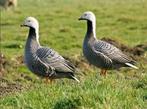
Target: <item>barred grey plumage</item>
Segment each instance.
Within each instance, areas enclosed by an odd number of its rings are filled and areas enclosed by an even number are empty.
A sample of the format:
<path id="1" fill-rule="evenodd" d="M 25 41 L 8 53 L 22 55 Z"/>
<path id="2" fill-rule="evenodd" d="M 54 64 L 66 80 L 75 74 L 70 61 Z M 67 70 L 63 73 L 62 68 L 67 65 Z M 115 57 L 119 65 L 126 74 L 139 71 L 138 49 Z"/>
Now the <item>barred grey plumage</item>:
<path id="1" fill-rule="evenodd" d="M 88 11 L 89 12 L 84 12 L 84 14 L 78 19 L 81 20 L 87 20 L 87 32 L 84 40 L 83 47 L 83 53 L 87 60 L 92 64 L 102 69 L 101 74 L 107 75 L 106 74 L 106 70 L 111 69 L 117 69 L 123 67 L 130 67 L 138 69 L 134 64 L 135 64 L 135 61 L 131 59 L 131 58 L 126 55 L 122 53 L 123 52 L 114 46 L 104 41 L 98 40 L 97 41 L 95 29 L 96 29 L 96 20 L 95 16 L 92 12 Z"/>
<path id="2" fill-rule="evenodd" d="M 38 30 L 39 32 L 39 26 L 38 22 L 35 18 L 31 17 L 27 17 L 22 26 L 26 26 L 30 28 L 28 37 L 25 48 L 25 62 L 27 66 L 31 71 L 39 76 L 41 76 L 46 77 L 50 79 L 65 78 L 73 79 L 79 82 L 79 81 L 75 76 L 75 69 L 74 65 L 73 65 L 67 60 L 66 60 L 60 55 L 57 52 L 50 48 L 40 46 L 39 39 L 39 35 Z"/>

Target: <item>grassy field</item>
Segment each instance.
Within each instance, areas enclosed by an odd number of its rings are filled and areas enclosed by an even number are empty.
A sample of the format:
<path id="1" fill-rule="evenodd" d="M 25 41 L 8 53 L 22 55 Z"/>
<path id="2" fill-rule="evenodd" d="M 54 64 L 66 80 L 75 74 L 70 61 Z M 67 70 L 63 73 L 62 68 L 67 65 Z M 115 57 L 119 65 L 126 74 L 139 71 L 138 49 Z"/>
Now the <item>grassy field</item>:
<path id="1" fill-rule="evenodd" d="M 5 56 L 1 60 L 0 85 L 0 109 L 147 109 L 147 51 L 143 55 L 137 58 L 139 70 L 124 68 L 118 71 L 113 70 L 109 72 L 106 78 L 100 76 L 99 74 L 100 70 L 83 62 L 82 53 L 82 44 L 86 30 L 86 23 L 77 20 L 83 12 L 89 10 L 95 13 L 97 21 L 97 38 L 101 39 L 104 37 L 116 40 L 130 47 L 140 44 L 144 44 L 147 43 L 147 0 L 77 0 L 18 0 L 18 6 L 15 10 L 11 9 L 6 11 L 2 9 L 0 13 L 1 15 L 0 21 L 1 53 Z M 27 28 L 21 28 L 20 25 L 27 16 L 34 16 L 40 21 L 40 44 L 53 48 L 65 57 L 69 58 L 73 63 L 78 62 L 78 68 L 82 74 L 78 75 L 81 81 L 79 84 L 75 81 L 64 79 L 55 81 L 53 84 L 45 84 L 44 80 L 31 73 L 26 67 L 23 62 L 24 45 L 27 38 L 28 30 Z"/>

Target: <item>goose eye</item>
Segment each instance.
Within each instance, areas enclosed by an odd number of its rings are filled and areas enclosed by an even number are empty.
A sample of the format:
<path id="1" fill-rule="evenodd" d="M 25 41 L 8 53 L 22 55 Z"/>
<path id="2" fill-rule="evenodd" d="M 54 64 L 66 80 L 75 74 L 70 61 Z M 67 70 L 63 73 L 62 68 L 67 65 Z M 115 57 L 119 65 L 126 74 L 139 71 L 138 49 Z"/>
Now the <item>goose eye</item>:
<path id="1" fill-rule="evenodd" d="M 29 19 L 28 22 L 31 22 Z"/>
<path id="2" fill-rule="evenodd" d="M 85 14 L 85 18 L 87 15 L 88 14 Z"/>

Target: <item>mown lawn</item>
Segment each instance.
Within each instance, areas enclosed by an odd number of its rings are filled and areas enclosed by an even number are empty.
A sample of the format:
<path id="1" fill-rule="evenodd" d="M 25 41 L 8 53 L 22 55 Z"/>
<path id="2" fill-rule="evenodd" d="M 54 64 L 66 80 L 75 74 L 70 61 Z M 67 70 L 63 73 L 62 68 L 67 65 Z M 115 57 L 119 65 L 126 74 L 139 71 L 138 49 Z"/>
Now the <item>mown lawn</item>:
<path id="1" fill-rule="evenodd" d="M 147 44 L 147 0 L 74 0 L 18 0 L 18 6 L 16 9 L 4 10 L 0 10 L 0 20 L 1 54 L 5 55 L 1 60 L 1 68 L 3 68 L 0 73 L 0 109 L 147 109 L 147 51 L 141 57 L 135 57 L 138 63 L 139 70 L 124 68 L 118 71 L 113 70 L 109 72 L 106 78 L 99 75 L 100 70 L 92 66 L 90 66 L 83 61 L 82 54 L 82 44 L 86 30 L 86 23 L 77 20 L 83 12 L 89 10 L 95 13 L 97 20 L 97 38 L 110 38 L 118 41 L 130 47 L 140 44 Z M 81 83 L 66 79 L 58 80 L 51 84 L 45 84 L 43 79 L 40 78 L 30 72 L 23 63 L 23 57 L 24 47 L 28 32 L 28 28 L 21 28 L 20 25 L 27 16 L 33 16 L 37 18 L 40 24 L 40 44 L 53 48 L 66 58 L 70 59 L 74 63 L 78 62 L 78 68 L 80 72 L 79 76 Z"/>

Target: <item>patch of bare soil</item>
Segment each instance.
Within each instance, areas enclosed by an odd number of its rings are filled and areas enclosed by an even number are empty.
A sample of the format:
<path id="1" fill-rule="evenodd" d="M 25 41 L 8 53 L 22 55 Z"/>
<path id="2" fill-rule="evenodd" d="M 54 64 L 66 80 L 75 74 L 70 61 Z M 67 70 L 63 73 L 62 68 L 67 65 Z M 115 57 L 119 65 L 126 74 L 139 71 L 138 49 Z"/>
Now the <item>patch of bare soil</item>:
<path id="1" fill-rule="evenodd" d="M 5 71 L 6 67 L 6 66 L 10 65 L 9 61 L 5 59 L 7 58 L 1 53 L 0 54 L 0 77 L 2 77 Z"/>
<path id="2" fill-rule="evenodd" d="M 15 58 L 9 59 L 8 59 L 3 55 L 5 54 L 0 53 L 0 77 L 1 77 L 9 71 L 7 70 L 14 69 L 19 66 L 23 64 L 24 63 L 23 60 L 23 56 L 19 56 Z"/>
<path id="3" fill-rule="evenodd" d="M 18 56 L 15 58 L 11 60 L 15 61 L 15 64 L 19 66 L 20 65 L 24 64 L 24 59 L 22 55 Z"/>
<path id="4" fill-rule="evenodd" d="M 13 83 L 5 79 L 1 78 L 0 79 L 0 97 L 1 97 L 10 93 L 14 92 L 18 91 L 17 92 L 22 90 L 22 86 L 18 83 L 17 82 Z"/>
<path id="5" fill-rule="evenodd" d="M 7 74 L 10 72 L 11 74 L 11 71 L 15 71 L 13 70 L 22 65 L 23 65 L 24 61 L 23 63 L 23 56 L 18 56 L 14 58 L 10 59 L 7 59 L 6 56 L 4 56 L 1 52 L 0 55 L 0 97 L 10 94 L 14 92 L 18 92 L 21 91 L 21 90 L 26 88 L 30 86 L 26 86 L 22 85 L 22 81 L 21 83 L 22 80 L 32 81 L 32 78 L 22 73 L 19 73 L 22 75 L 17 75 L 17 74 L 13 76 L 16 76 L 15 81 L 14 79 L 12 83 L 10 80 L 6 79 L 5 79 Z"/>

